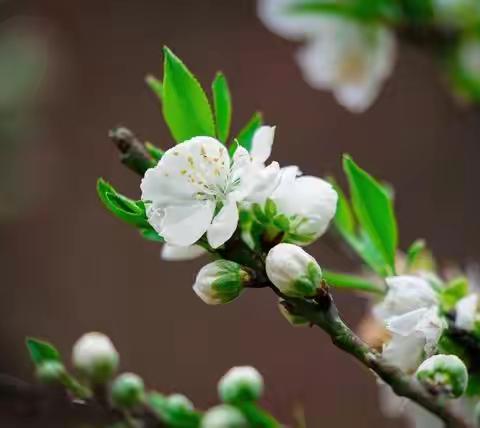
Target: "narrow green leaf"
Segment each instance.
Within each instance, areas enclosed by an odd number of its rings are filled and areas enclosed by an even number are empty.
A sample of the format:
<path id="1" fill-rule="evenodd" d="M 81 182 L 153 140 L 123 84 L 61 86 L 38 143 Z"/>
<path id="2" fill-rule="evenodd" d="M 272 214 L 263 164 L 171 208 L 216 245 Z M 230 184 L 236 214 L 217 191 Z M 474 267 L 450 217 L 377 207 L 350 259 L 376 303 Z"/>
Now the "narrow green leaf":
<path id="1" fill-rule="evenodd" d="M 163 103 L 163 112 L 165 120 L 174 138 L 178 142 L 182 142 L 196 136 L 208 136 L 215 137 L 215 128 L 211 108 L 208 100 L 206 94 L 197 80 L 180 59 L 176 56 L 166 46 L 164 49 L 164 62 L 163 93 L 162 97 Z"/>
<path id="2" fill-rule="evenodd" d="M 407 267 L 409 267 L 413 265 L 422 251 L 426 248 L 426 244 L 425 240 L 421 239 L 418 239 L 411 244 L 407 251 L 406 256 Z"/>
<path id="3" fill-rule="evenodd" d="M 157 96 L 160 101 L 162 101 L 163 97 L 163 83 L 153 75 L 148 75 L 145 77 L 145 81 L 150 88 Z"/>
<path id="4" fill-rule="evenodd" d="M 215 114 L 216 130 L 218 139 L 223 142 L 226 142 L 228 138 L 231 124 L 232 108 L 231 96 L 227 81 L 222 72 L 218 72 L 212 84 L 212 89 Z"/>
<path id="5" fill-rule="evenodd" d="M 337 207 L 334 219 L 334 224 L 342 236 L 355 235 L 355 219 L 349 202 L 340 186 L 336 183 L 332 176 L 327 179 L 332 185 L 337 193 L 338 197 Z"/>
<path id="6" fill-rule="evenodd" d="M 138 227 L 150 228 L 146 215 L 144 203 L 141 201 L 134 201 L 120 194 L 108 183 L 104 180 L 100 178 L 97 182 L 97 193 L 104 206 L 114 215 L 118 218 L 128 223 Z"/>
<path id="7" fill-rule="evenodd" d="M 250 151 L 252 143 L 253 136 L 256 130 L 261 126 L 263 121 L 261 113 L 256 112 L 249 121 L 240 132 L 236 138 L 239 145 Z"/>
<path id="8" fill-rule="evenodd" d="M 349 156 L 345 155 L 343 161 L 343 165 L 349 184 L 353 208 L 356 216 L 366 235 L 383 259 L 387 269 L 386 275 L 395 273 L 395 259 L 398 237 L 397 227 L 392 202 L 382 185 L 366 172 L 357 165 Z"/>
<path id="9" fill-rule="evenodd" d="M 60 361 L 61 359 L 60 354 L 56 348 L 52 345 L 50 343 L 33 338 L 26 338 L 26 345 L 29 351 L 31 358 L 35 365 L 41 364 L 47 361 Z"/>
<path id="10" fill-rule="evenodd" d="M 360 277 L 353 275 L 322 270 L 323 277 L 327 284 L 335 287 L 342 288 L 351 289 L 368 292 L 379 294 L 384 294 L 384 290 L 382 287 Z"/>

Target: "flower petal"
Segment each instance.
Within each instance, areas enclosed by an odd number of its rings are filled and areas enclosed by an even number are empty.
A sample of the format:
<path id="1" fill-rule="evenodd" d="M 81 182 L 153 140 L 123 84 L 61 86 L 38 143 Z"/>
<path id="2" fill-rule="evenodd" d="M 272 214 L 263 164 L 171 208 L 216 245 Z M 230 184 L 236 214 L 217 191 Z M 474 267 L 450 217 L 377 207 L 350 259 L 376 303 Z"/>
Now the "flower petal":
<path id="1" fill-rule="evenodd" d="M 189 205 L 184 205 L 170 206 L 164 209 L 164 215 L 158 231 L 168 244 L 179 246 L 187 246 L 195 244 L 203 235 L 207 230 L 212 220 L 215 208 L 215 203 L 209 199 L 204 201 L 193 202 Z"/>
<path id="2" fill-rule="evenodd" d="M 161 256 L 162 259 L 168 261 L 180 261 L 191 260 L 201 256 L 207 253 L 207 251 L 201 247 L 197 245 L 187 246 L 176 246 L 165 244 L 162 249 Z"/>
<path id="3" fill-rule="evenodd" d="M 239 216 L 237 205 L 235 199 L 228 199 L 218 214 L 214 218 L 212 223 L 208 229 L 207 234 L 207 240 L 212 248 L 217 248 L 226 242 L 234 233 L 237 227 Z"/>
<path id="4" fill-rule="evenodd" d="M 262 126 L 258 128 L 254 134 L 252 141 L 252 147 L 250 153 L 251 157 L 254 162 L 263 163 L 270 157 L 275 133 L 275 127 L 267 126 Z"/>
<path id="5" fill-rule="evenodd" d="M 463 298 L 457 303 L 456 307 L 456 311 L 455 326 L 468 331 L 472 331 L 474 328 L 478 303 L 478 295 L 472 294 Z"/>

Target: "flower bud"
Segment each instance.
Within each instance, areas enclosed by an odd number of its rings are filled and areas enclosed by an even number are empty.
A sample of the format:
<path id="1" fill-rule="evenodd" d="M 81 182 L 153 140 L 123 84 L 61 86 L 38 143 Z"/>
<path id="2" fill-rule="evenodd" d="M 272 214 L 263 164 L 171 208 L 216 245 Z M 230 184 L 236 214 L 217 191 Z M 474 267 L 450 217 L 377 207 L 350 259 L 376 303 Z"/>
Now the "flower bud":
<path id="1" fill-rule="evenodd" d="M 219 405 L 212 408 L 206 412 L 202 420 L 201 424 L 201 428 L 247 428 L 248 424 L 246 419 L 240 411 L 236 408 L 232 406 L 228 405 Z"/>
<path id="2" fill-rule="evenodd" d="M 465 392 L 468 382 L 468 374 L 466 366 L 461 359 L 454 355 L 435 355 L 424 361 L 417 370 L 416 376 L 420 383 L 428 390 L 435 393 L 441 393 L 452 398 L 458 398 Z"/>
<path id="3" fill-rule="evenodd" d="M 238 264 L 234 262 L 225 260 L 218 260 L 203 266 L 198 273 L 194 284 L 193 289 L 198 296 L 206 303 L 210 305 L 216 305 L 230 302 L 239 296 L 245 286 L 251 279 L 251 275 Z"/>
<path id="4" fill-rule="evenodd" d="M 111 341 L 106 335 L 95 332 L 84 334 L 75 344 L 72 354 L 73 365 L 94 383 L 102 383 L 108 380 L 118 368 L 119 360 L 119 355 Z"/>
<path id="5" fill-rule="evenodd" d="M 186 414 L 190 413 L 194 410 L 194 406 L 192 402 L 184 395 L 176 393 L 178 394 L 172 394 L 166 398 L 166 405 L 170 411 L 176 414 Z"/>
<path id="6" fill-rule="evenodd" d="M 60 381 L 65 374 L 66 373 L 64 365 L 60 361 L 50 360 L 44 362 L 37 366 L 36 371 L 37 376 L 40 381 L 49 384 L 54 383 Z"/>
<path id="7" fill-rule="evenodd" d="M 263 391 L 263 379 L 259 372 L 254 368 L 250 366 L 244 366 L 242 367 L 235 367 L 229 370 L 220 380 L 218 386 L 219 396 L 224 402 L 231 403 L 236 403 L 248 401 L 255 401 L 259 399 Z"/>
<path id="8" fill-rule="evenodd" d="M 291 297 L 314 297 L 321 282 L 322 276 L 321 269 L 315 259 L 297 245 L 283 243 L 277 245 L 269 251 L 266 260 L 266 273 L 271 282 L 285 295 Z"/>
<path id="9" fill-rule="evenodd" d="M 142 403 L 145 397 L 145 389 L 143 380 L 138 375 L 131 373 L 123 373 L 114 380 L 111 389 L 111 397 L 114 405 L 119 408 L 132 408 Z"/>

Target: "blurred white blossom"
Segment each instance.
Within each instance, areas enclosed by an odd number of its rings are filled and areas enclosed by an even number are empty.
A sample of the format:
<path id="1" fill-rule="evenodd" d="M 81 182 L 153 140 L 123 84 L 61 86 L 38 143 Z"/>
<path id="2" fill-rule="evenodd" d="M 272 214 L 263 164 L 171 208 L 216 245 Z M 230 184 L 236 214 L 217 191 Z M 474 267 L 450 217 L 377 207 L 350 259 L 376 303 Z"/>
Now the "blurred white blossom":
<path id="1" fill-rule="evenodd" d="M 468 331 L 472 331 L 474 329 L 476 318 L 478 303 L 478 294 L 471 294 L 459 300 L 456 305 L 455 310 L 456 310 L 455 325 L 457 327 Z"/>
<path id="2" fill-rule="evenodd" d="M 177 246 L 165 244 L 162 249 L 161 256 L 163 260 L 170 261 L 182 261 L 191 260 L 201 256 L 207 253 L 207 251 L 201 247 L 197 245 L 185 246 Z"/>
<path id="3" fill-rule="evenodd" d="M 258 0 L 258 12 L 261 19 L 270 30 L 284 37 L 296 40 L 305 40 L 306 44 L 297 55 L 297 60 L 302 70 L 305 79 L 312 87 L 323 90 L 331 90 L 339 103 L 353 112 L 363 112 L 370 106 L 378 95 L 385 80 L 393 70 L 396 49 L 394 36 L 387 28 L 377 24 L 368 24 L 330 15 L 295 13 L 288 9 L 299 3 L 299 0 Z"/>

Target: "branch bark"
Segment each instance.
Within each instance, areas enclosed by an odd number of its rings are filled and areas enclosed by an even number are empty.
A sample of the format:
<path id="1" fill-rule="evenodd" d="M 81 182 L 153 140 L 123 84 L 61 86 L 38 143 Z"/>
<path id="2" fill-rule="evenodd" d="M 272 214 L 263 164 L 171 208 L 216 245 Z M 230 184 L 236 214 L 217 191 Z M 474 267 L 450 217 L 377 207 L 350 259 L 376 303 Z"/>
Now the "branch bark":
<path id="1" fill-rule="evenodd" d="M 321 295 L 313 301 L 308 301 L 300 299 L 294 299 L 283 295 L 272 285 L 275 292 L 283 299 L 283 303 L 287 310 L 293 314 L 303 317 L 326 332 L 330 337 L 335 346 L 351 355 L 358 361 L 377 375 L 386 383 L 391 386 L 394 392 L 398 395 L 412 400 L 440 418 L 448 428 L 474 428 L 463 416 L 454 412 L 440 397 L 436 397 L 430 394 L 409 376 L 393 366 L 387 365 L 379 353 L 373 350 L 358 337 L 343 321 L 340 316 L 330 293 L 325 289 Z"/>

